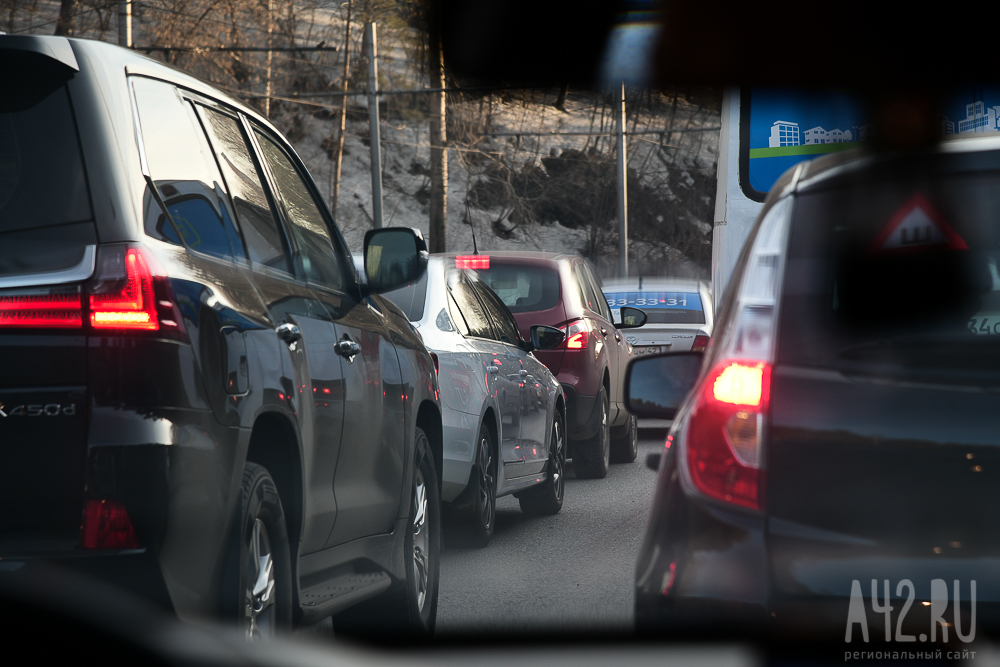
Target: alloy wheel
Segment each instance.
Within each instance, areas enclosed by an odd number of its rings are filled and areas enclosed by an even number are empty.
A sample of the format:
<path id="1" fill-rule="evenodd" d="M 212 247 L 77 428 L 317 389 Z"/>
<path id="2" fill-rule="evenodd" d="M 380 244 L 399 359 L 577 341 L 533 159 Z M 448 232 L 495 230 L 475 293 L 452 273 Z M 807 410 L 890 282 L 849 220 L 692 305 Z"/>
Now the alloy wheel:
<path id="1" fill-rule="evenodd" d="M 416 474 L 413 501 L 413 551 L 412 564 L 417 596 L 417 608 L 422 611 L 427 599 L 429 577 L 430 529 L 428 522 L 428 505 L 427 488 L 423 473 L 418 467 Z"/>
<path id="2" fill-rule="evenodd" d="M 273 557 L 269 535 L 264 523 L 258 518 L 254 524 L 247 556 L 245 585 L 244 590 L 244 614 L 246 622 L 246 632 L 248 639 L 256 640 L 273 637 L 276 631 L 275 582 Z"/>

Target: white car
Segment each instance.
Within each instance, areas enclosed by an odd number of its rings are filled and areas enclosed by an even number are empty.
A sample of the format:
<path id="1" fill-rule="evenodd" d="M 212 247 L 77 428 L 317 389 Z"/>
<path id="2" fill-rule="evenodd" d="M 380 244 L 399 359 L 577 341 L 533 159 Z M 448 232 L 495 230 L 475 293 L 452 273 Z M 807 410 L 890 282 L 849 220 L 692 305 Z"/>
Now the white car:
<path id="1" fill-rule="evenodd" d="M 622 306 L 631 306 L 640 308 L 647 313 L 648 318 L 645 325 L 629 331 L 626 339 L 633 347 L 636 355 L 695 350 L 705 350 L 712 334 L 714 315 L 712 290 L 707 282 L 687 279 L 640 278 L 613 279 L 605 280 L 602 288 L 616 322 L 620 321 L 620 310 Z"/>
<path id="2" fill-rule="evenodd" d="M 531 354 L 533 349 L 551 349 L 561 344 L 566 334 L 550 326 L 531 326 L 532 341 L 524 341 L 507 306 L 470 268 L 485 257 L 430 256 L 427 271 L 418 283 L 386 294 L 401 309 L 420 334 L 438 367 L 441 395 L 444 450 L 441 495 L 447 515 L 471 545 L 486 546 L 494 530 L 496 497 L 512 493 L 518 497 L 522 511 L 531 514 L 556 514 L 563 502 L 565 454 L 565 399 L 561 386 L 548 369 Z"/>

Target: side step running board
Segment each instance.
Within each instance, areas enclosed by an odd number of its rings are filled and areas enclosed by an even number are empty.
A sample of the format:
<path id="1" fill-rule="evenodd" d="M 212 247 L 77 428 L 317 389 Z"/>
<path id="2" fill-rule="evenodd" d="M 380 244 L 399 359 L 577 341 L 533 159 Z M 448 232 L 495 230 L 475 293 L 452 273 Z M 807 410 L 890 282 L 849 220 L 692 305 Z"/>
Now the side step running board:
<path id="1" fill-rule="evenodd" d="M 353 573 L 345 574 L 335 579 L 301 591 L 300 596 L 300 603 L 303 614 L 303 623 L 311 623 L 360 601 L 373 597 L 388 589 L 391 584 L 391 578 L 384 572 L 376 573 Z"/>

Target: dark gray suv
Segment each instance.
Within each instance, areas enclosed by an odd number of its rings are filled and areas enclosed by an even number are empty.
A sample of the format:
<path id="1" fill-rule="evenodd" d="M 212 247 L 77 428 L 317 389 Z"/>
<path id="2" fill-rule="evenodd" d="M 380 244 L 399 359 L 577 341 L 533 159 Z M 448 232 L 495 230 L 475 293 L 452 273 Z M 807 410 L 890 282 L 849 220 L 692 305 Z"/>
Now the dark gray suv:
<path id="1" fill-rule="evenodd" d="M 442 455 L 439 391 L 433 360 L 397 306 L 377 295 L 420 278 L 428 257 L 420 234 L 408 229 L 371 230 L 365 240 L 367 284 L 359 284 L 343 239 L 299 158 L 276 129 L 253 110 L 190 76 L 121 48 L 98 42 L 51 37 L 0 36 L 0 351 L 4 360 L 0 380 L 0 560 L 28 563 L 52 560 L 119 583 L 188 618 L 210 615 L 240 619 L 252 637 L 352 609 L 337 627 L 364 631 L 430 633 L 436 616 L 440 540 L 439 495 Z"/>

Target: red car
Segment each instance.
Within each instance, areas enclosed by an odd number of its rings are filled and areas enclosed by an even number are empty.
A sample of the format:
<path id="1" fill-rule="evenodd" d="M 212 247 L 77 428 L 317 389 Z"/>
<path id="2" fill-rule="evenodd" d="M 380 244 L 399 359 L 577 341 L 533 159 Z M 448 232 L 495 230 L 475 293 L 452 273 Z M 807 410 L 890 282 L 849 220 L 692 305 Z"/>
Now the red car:
<path id="1" fill-rule="evenodd" d="M 633 350 L 619 330 L 641 326 L 647 318 L 643 310 L 622 307 L 622 323 L 615 324 L 598 279 L 587 262 L 581 257 L 566 254 L 519 252 L 492 252 L 488 255 L 475 255 L 464 258 L 510 309 L 524 337 L 529 336 L 530 325 L 543 324 L 560 328 L 566 332 L 565 342 L 555 350 L 535 351 L 537 358 L 549 368 L 562 385 L 566 397 L 569 450 L 577 477 L 602 478 L 607 475 L 610 462 L 633 462 L 637 454 L 637 419 L 627 411 L 623 395 L 624 371 Z"/>

